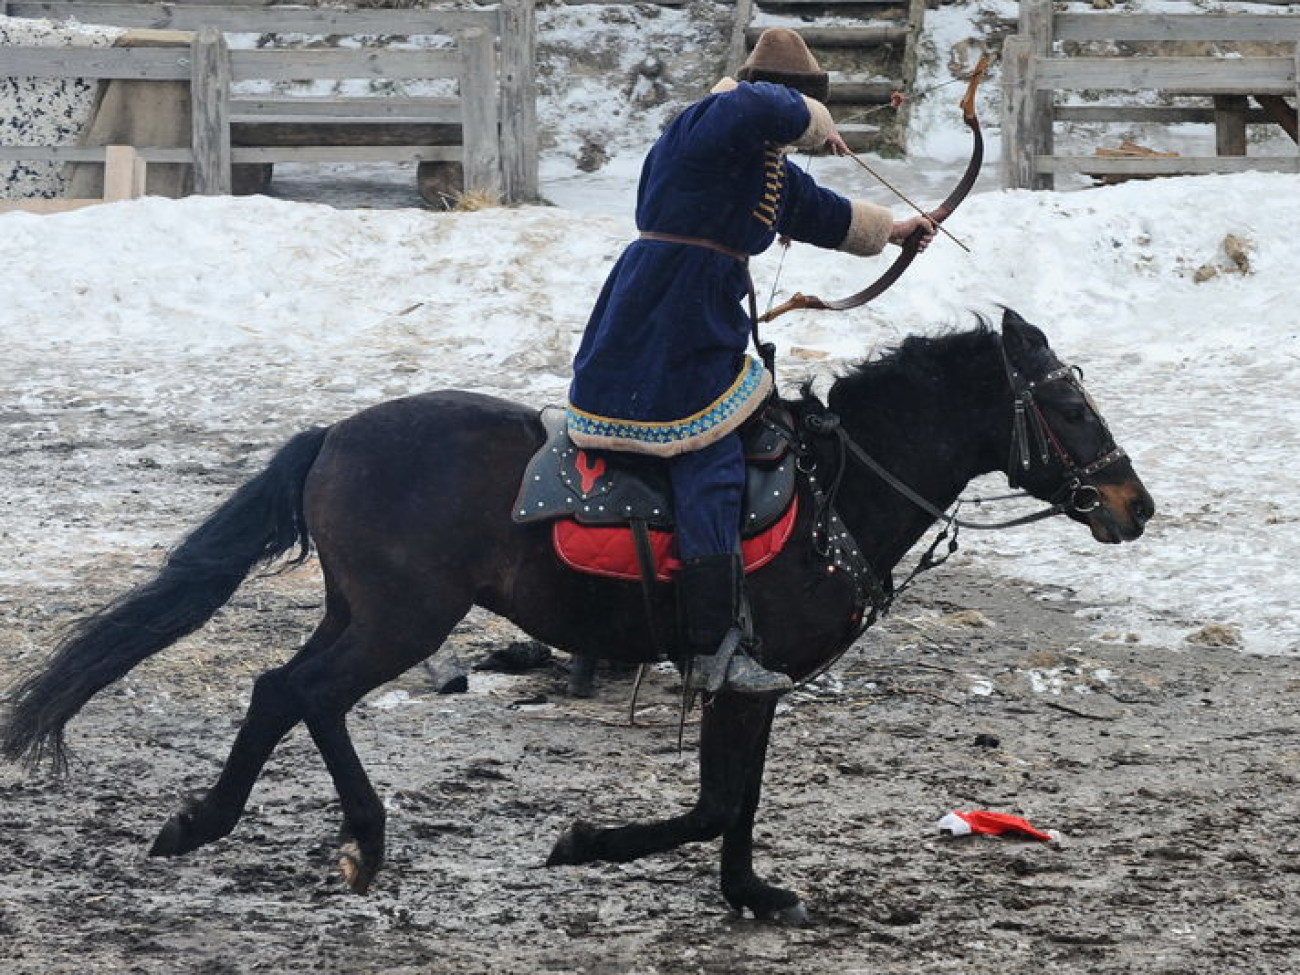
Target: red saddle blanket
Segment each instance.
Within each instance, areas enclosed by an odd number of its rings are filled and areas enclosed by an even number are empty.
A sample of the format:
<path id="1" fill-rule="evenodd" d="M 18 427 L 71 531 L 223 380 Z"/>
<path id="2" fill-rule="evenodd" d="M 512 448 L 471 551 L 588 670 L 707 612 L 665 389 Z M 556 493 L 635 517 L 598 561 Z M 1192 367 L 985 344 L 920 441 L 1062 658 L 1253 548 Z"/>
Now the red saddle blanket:
<path id="1" fill-rule="evenodd" d="M 560 560 L 572 569 L 606 577 L 635 581 L 642 578 L 631 528 L 623 526 L 585 525 L 568 518 L 555 521 L 552 528 L 553 545 Z M 741 543 L 745 572 L 752 572 L 774 558 L 783 548 L 791 536 L 797 516 L 797 497 L 780 518 L 767 529 Z M 669 582 L 681 564 L 674 553 L 672 532 L 652 530 L 648 532 L 658 581 Z"/>

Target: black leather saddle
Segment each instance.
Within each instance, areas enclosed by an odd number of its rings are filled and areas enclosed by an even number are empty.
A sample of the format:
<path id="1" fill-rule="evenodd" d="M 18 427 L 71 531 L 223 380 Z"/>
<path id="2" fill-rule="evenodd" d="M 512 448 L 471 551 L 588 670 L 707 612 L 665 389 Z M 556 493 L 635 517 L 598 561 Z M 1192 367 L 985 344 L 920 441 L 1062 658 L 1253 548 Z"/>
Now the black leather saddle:
<path id="1" fill-rule="evenodd" d="M 563 408 L 549 406 L 538 415 L 547 433 L 546 442 L 527 465 L 512 512 L 513 521 L 525 523 L 570 517 L 583 524 L 612 525 L 638 521 L 658 530 L 672 530 L 674 505 L 666 460 L 624 451 L 595 451 L 577 447 L 568 436 Z M 777 521 L 794 498 L 796 469 L 791 417 L 780 404 L 769 404 L 741 428 L 747 462 L 747 478 L 742 510 L 742 538 L 757 534 Z"/>

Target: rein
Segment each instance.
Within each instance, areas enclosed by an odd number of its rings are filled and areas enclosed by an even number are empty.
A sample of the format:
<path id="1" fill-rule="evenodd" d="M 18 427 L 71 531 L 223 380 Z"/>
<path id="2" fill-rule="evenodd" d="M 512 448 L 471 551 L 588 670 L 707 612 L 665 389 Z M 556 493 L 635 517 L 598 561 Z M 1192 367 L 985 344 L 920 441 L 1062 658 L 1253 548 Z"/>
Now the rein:
<path id="1" fill-rule="evenodd" d="M 1047 508 L 1031 514 L 1003 521 L 989 522 L 972 522 L 952 515 L 930 502 L 873 458 L 843 430 L 838 418 L 832 414 L 808 417 L 807 424 L 817 432 L 835 435 L 841 442 L 848 455 L 882 479 L 897 492 L 935 518 L 955 527 L 977 530 L 997 530 L 1015 527 L 1063 514 L 1072 508 L 1065 502 L 1055 502 Z M 1010 498 L 1028 496 L 1023 493 L 1004 496 Z"/>

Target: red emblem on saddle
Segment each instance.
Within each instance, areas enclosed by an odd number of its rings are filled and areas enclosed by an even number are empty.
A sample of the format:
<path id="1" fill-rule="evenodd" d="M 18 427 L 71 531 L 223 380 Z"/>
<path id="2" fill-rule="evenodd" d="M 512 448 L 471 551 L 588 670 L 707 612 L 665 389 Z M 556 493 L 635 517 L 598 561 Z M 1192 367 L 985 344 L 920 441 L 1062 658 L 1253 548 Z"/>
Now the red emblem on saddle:
<path id="1" fill-rule="evenodd" d="M 598 456 L 593 464 L 588 462 L 588 457 L 585 451 L 579 451 L 576 458 L 576 468 L 581 478 L 581 493 L 585 496 L 591 492 L 598 480 L 606 472 L 606 461 Z"/>

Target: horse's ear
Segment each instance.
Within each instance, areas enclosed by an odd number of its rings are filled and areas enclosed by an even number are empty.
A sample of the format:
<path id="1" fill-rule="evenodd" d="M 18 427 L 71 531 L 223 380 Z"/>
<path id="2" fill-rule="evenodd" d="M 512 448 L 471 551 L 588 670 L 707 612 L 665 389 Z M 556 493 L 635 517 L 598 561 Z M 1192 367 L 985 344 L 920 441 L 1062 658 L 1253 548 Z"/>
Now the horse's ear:
<path id="1" fill-rule="evenodd" d="M 1024 320 L 1020 315 L 1010 308 L 1004 308 L 1001 328 L 1004 346 L 1008 353 L 1014 361 L 1026 361 L 1037 353 L 1048 350 L 1049 346 L 1046 336 L 1040 329 Z"/>

